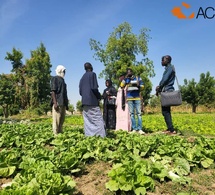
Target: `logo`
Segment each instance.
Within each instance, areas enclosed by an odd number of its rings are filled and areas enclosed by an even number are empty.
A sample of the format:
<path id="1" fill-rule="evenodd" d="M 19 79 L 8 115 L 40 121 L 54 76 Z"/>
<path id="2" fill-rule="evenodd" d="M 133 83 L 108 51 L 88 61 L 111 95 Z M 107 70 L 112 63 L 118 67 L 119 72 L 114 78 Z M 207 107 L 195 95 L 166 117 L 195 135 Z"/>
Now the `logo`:
<path id="1" fill-rule="evenodd" d="M 210 6 L 209 6 L 205 8 L 201 7 L 195 12 L 191 12 L 191 14 L 187 15 L 184 14 L 182 10 L 182 8 L 188 9 L 191 8 L 190 4 L 183 2 L 182 1 L 182 5 L 181 7 L 175 6 L 171 11 L 173 15 L 179 19 L 199 19 L 200 17 L 206 19 L 211 19 L 215 18 L 215 8 Z M 195 14 L 196 12 L 196 16 L 195 18 Z"/>
<path id="2" fill-rule="evenodd" d="M 180 7 L 174 7 L 171 11 L 173 15 L 180 19 L 193 19 L 195 15 L 194 12 L 192 13 L 188 16 L 187 16 L 182 12 L 182 8 Z M 186 8 L 187 9 L 191 8 L 190 7 L 190 5 L 184 2 L 182 2 L 182 6 Z"/>

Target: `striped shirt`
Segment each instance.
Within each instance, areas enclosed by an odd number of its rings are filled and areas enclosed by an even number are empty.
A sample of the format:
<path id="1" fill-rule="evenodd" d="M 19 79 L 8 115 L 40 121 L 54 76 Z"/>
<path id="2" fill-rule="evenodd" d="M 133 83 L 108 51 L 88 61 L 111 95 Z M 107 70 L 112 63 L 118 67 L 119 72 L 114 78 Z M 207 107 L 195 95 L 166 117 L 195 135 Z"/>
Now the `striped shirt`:
<path id="1" fill-rule="evenodd" d="M 121 82 L 120 87 L 124 87 L 127 86 L 127 100 L 140 100 L 140 92 L 144 87 L 142 79 L 139 77 L 132 76 L 131 78 L 126 78 Z"/>

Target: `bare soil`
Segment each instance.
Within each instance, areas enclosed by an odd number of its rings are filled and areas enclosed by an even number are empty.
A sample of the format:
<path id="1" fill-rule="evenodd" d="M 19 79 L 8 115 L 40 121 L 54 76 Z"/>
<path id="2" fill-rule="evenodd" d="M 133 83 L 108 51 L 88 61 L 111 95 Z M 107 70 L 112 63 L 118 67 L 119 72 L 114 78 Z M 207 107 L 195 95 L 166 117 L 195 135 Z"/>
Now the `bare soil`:
<path id="1" fill-rule="evenodd" d="M 154 192 L 147 192 L 147 195 L 175 195 L 180 192 L 188 193 L 191 195 L 215 195 L 215 169 L 198 169 L 188 176 L 193 179 L 190 185 L 184 185 L 177 183 L 169 182 L 165 182 L 161 183 L 156 181 L 156 187 Z M 112 167 L 109 163 L 101 162 L 96 162 L 86 165 L 85 169 L 82 173 L 78 175 L 72 176 L 76 183 L 76 190 L 74 195 L 108 195 L 121 194 L 119 193 L 115 193 L 110 191 L 105 187 L 105 183 L 109 180 L 108 176 L 108 172 L 110 171 Z M 4 184 L 10 183 L 13 179 L 0 178 L 0 187 Z"/>
<path id="2" fill-rule="evenodd" d="M 105 183 L 108 182 L 108 177 L 107 175 L 109 170 L 111 170 L 111 168 L 110 164 L 102 162 L 97 162 L 86 166 L 86 170 L 79 176 L 75 177 L 72 178 L 75 180 L 76 184 L 76 189 L 75 195 L 107 195 L 114 194 L 105 188 Z"/>
<path id="3" fill-rule="evenodd" d="M 200 169 L 189 175 L 192 179 L 191 185 L 182 185 L 178 183 L 168 182 L 164 182 L 162 183 L 156 182 L 156 187 L 154 192 L 147 192 L 147 195 L 175 195 L 180 192 L 184 192 L 189 193 L 193 195 L 215 195 L 215 169 L 208 169 L 204 170 Z M 83 174 L 72 178 L 76 181 L 76 191 L 75 195 L 111 195 L 116 194 L 106 189 L 105 184 L 109 179 L 107 175 L 109 170 L 111 170 L 111 165 L 107 163 L 103 162 L 97 162 L 86 166 L 86 169 Z M 119 194 L 121 193 L 116 193 Z"/>

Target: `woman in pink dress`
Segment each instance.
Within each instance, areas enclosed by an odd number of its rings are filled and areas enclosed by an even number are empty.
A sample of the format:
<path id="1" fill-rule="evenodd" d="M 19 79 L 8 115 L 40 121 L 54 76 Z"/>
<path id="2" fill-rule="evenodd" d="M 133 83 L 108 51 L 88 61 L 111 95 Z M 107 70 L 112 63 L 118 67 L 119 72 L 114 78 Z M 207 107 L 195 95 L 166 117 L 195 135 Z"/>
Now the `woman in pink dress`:
<path id="1" fill-rule="evenodd" d="M 116 130 L 122 130 L 131 131 L 131 121 L 129 112 L 128 107 L 128 105 L 126 99 L 126 87 L 124 88 L 119 87 L 117 94 L 116 103 Z M 121 76 L 119 80 L 121 81 L 124 77 L 125 76 Z"/>

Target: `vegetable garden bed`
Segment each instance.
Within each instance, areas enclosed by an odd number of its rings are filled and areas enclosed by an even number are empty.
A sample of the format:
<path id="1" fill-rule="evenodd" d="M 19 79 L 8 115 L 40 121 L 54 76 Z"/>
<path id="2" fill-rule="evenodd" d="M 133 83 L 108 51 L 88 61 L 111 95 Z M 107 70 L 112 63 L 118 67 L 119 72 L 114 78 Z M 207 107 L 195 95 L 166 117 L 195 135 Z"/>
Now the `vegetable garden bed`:
<path id="1" fill-rule="evenodd" d="M 137 134 L 130 134 L 124 131 L 109 131 L 107 138 L 93 137 L 85 137 L 83 133 L 83 120 L 81 116 L 74 116 L 66 118 L 64 126 L 64 133 L 57 136 L 53 136 L 51 128 L 51 120 L 47 118 L 36 123 L 22 124 L 2 124 L 0 134 L 0 180 L 1 184 L 11 182 L 13 184 L 0 190 L 0 195 L 9 194 L 13 195 L 17 194 L 30 195 L 36 194 L 40 195 L 73 194 L 84 193 L 78 187 L 85 187 L 80 184 L 80 178 L 84 178 L 90 171 L 90 166 L 94 174 L 102 181 L 100 184 L 96 177 L 92 177 L 91 181 L 99 187 L 95 193 L 99 195 L 99 188 L 102 194 L 156 194 L 158 185 L 162 190 L 168 185 L 174 182 L 177 188 L 165 194 L 190 193 L 205 194 L 192 186 L 194 181 L 193 174 L 197 174 L 196 170 L 200 171 L 210 170 L 210 177 L 209 182 L 215 182 L 214 164 L 215 154 L 215 141 L 214 136 L 215 118 L 214 114 L 191 115 L 179 114 L 174 114 L 173 118 L 175 126 L 180 134 L 175 136 L 171 136 L 160 133 L 165 127 L 162 116 L 160 115 L 143 115 L 143 125 L 148 136 L 144 136 Z M 214 187 L 212 183 L 203 191 L 213 192 Z M 104 166 L 106 169 L 99 168 L 99 166 Z M 101 183 L 103 184 L 103 189 L 101 189 Z"/>

